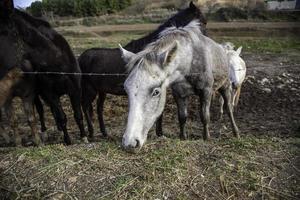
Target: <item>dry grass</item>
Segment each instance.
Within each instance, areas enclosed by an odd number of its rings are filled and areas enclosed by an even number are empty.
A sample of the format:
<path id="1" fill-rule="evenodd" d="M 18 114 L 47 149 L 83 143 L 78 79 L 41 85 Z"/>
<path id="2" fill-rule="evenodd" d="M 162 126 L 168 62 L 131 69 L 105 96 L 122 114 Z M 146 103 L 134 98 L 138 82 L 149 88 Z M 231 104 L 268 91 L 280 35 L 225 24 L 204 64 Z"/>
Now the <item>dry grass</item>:
<path id="1" fill-rule="evenodd" d="M 61 145 L 51 145 L 41 148 L 1 149 L 1 189 L 2 197 L 17 197 L 23 199 L 57 198 L 68 199 L 190 199 L 255 199 L 259 198 L 272 199 L 296 199 L 300 188 L 294 183 L 299 181 L 299 169 L 296 165 L 300 158 L 295 156 L 299 150 L 299 140 L 290 139 L 280 140 L 273 138 L 260 138 L 244 137 L 242 141 L 234 139 L 218 140 L 209 142 L 195 141 L 187 141 L 183 142 L 176 139 L 156 139 L 148 142 L 144 149 L 137 155 L 128 154 L 121 150 L 118 141 L 107 141 L 86 145 L 76 145 L 69 147 Z"/>

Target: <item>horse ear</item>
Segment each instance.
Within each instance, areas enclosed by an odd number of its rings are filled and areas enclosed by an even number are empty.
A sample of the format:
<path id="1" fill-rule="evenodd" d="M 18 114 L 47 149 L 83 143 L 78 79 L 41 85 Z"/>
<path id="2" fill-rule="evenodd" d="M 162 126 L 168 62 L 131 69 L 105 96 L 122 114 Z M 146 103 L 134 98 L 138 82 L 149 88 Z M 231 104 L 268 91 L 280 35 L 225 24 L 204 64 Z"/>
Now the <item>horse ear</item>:
<path id="1" fill-rule="evenodd" d="M 170 49 L 164 52 L 159 55 L 159 61 L 161 66 L 164 67 L 166 66 L 172 61 L 176 54 L 178 46 L 177 41 Z"/>
<path id="2" fill-rule="evenodd" d="M 240 55 L 242 50 L 242 46 L 240 46 L 236 51 L 237 54 Z"/>
<path id="3" fill-rule="evenodd" d="M 193 2 L 192 0 L 189 5 L 189 8 L 193 9 L 197 9 L 197 8 Z"/>
<path id="4" fill-rule="evenodd" d="M 119 48 L 121 52 L 122 56 L 122 59 L 126 62 L 124 63 L 128 63 L 136 54 L 132 53 L 133 52 L 128 51 L 125 49 L 119 44 Z"/>

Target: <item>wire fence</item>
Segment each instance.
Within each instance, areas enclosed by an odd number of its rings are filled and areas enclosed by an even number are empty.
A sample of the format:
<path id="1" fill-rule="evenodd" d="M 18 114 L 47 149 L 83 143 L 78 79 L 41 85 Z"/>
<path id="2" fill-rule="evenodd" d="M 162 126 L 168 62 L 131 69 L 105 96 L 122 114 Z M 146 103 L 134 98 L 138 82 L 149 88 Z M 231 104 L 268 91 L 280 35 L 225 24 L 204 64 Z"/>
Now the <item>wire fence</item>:
<path id="1" fill-rule="evenodd" d="M 77 72 L 79 73 L 63 72 L 21 72 L 22 74 L 35 75 L 41 75 L 39 74 L 44 75 L 69 75 L 86 76 L 126 76 L 129 74 L 125 73 L 81 73 Z"/>
<path id="2" fill-rule="evenodd" d="M 67 75 L 84 76 L 128 76 L 128 73 L 92 73 L 70 72 L 21 72 L 22 74 L 33 75 Z M 203 74 L 204 73 L 190 73 L 185 76 L 195 76 Z M 243 71 L 246 69 L 236 69 L 238 70 L 233 70 L 236 71 Z"/>

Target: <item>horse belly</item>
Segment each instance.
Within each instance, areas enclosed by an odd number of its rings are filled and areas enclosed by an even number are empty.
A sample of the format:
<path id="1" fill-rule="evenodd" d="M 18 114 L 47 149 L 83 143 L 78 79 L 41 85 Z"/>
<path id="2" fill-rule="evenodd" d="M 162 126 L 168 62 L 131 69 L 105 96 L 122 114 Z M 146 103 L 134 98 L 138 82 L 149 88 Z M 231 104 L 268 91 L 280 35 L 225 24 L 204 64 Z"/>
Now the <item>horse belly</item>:
<path id="1" fill-rule="evenodd" d="M 190 84 L 186 81 L 182 81 L 184 82 L 179 82 L 172 85 L 171 87 L 173 91 L 174 92 L 182 98 L 184 98 L 194 94 L 195 93 L 191 84 Z"/>

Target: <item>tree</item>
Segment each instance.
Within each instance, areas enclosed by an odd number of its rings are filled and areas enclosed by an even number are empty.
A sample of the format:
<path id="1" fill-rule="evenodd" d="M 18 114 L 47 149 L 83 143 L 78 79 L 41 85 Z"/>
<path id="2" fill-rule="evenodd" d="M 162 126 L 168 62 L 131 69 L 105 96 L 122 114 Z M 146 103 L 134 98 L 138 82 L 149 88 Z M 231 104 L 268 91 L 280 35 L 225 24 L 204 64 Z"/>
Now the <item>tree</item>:
<path id="1" fill-rule="evenodd" d="M 46 12 L 52 12 L 56 15 L 63 16 L 95 16 L 114 12 L 119 11 L 131 5 L 131 0 L 44 0 L 41 2 L 34 2 L 31 6 L 29 10 L 34 14 L 41 15 L 41 10 L 44 10 Z"/>
<path id="2" fill-rule="evenodd" d="M 43 6 L 42 2 L 38 1 L 34 2 L 33 2 L 30 7 L 29 10 L 33 16 L 40 17 L 42 16 L 43 10 Z"/>

